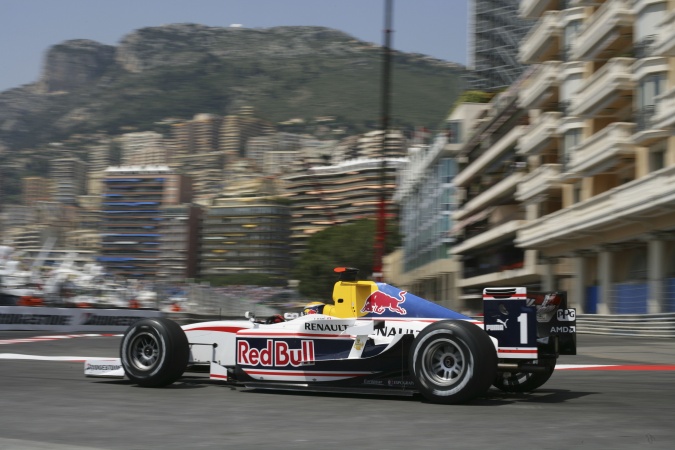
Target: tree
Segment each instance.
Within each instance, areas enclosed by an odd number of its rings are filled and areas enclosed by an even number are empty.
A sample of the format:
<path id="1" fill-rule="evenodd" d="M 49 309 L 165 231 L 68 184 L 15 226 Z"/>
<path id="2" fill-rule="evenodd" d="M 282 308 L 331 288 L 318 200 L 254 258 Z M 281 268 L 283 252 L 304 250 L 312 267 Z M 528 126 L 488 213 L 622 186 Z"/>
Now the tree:
<path id="1" fill-rule="evenodd" d="M 363 219 L 351 224 L 340 225 L 327 228 L 313 235 L 309 240 L 307 249 L 297 262 L 294 272 L 294 277 L 300 282 L 299 289 L 300 293 L 308 297 L 328 300 L 331 296 L 333 285 L 337 279 L 337 275 L 332 271 L 336 267 L 354 267 L 359 269 L 359 276 L 363 279 L 369 279 L 372 273 L 374 260 L 374 242 L 376 230 L 376 220 Z M 386 249 L 392 250 L 400 244 L 400 236 L 398 232 L 396 223 L 389 223 L 387 232 Z"/>

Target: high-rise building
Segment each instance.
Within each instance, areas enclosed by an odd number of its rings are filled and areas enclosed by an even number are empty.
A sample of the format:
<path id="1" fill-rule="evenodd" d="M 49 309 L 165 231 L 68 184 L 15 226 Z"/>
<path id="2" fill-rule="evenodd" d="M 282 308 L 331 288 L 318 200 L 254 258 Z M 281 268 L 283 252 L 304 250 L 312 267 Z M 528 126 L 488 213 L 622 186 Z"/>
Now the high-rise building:
<path id="1" fill-rule="evenodd" d="M 48 201 L 52 199 L 51 188 L 51 183 L 49 179 L 45 177 L 39 177 L 26 177 L 22 178 L 22 185 L 23 205 L 28 206 L 32 206 L 39 201 Z"/>
<path id="2" fill-rule="evenodd" d="M 524 71 L 525 67 L 518 59 L 518 51 L 520 42 L 530 29 L 532 21 L 519 15 L 519 0 L 471 0 L 470 5 L 470 28 L 469 33 L 470 49 L 469 60 L 470 75 L 469 82 L 470 88 L 475 90 L 494 91 L 503 89 L 514 83 Z M 550 3 L 543 0 L 531 3 Z"/>
<path id="3" fill-rule="evenodd" d="M 123 166 L 107 168 L 105 172 L 101 230 L 102 236 L 100 263 L 110 272 L 134 279 L 153 279 L 157 277 L 162 257 L 162 224 L 164 220 L 162 213 L 164 207 L 190 202 L 192 193 L 189 179 L 174 172 L 166 166 Z"/>
<path id="4" fill-rule="evenodd" d="M 204 277 L 228 275 L 257 274 L 265 275 L 282 283 L 287 281 L 290 275 L 289 244 L 290 216 L 289 205 L 280 203 L 269 197 L 261 196 L 242 199 L 228 197 L 215 200 L 213 205 L 204 214 L 201 237 L 200 276 Z"/>
<path id="5" fill-rule="evenodd" d="M 289 197 L 292 202 L 292 213 L 291 254 L 297 258 L 306 248 L 308 238 L 315 233 L 330 226 L 353 222 L 365 218 L 376 219 L 382 187 L 386 192 L 386 212 L 388 220 L 395 221 L 398 217 L 398 209 L 391 200 L 395 187 L 396 171 L 406 162 L 405 158 L 385 158 L 384 187 L 382 183 L 382 159 L 354 159 L 335 165 L 315 166 L 303 171 L 292 173 L 284 176 Z"/>
<path id="6" fill-rule="evenodd" d="M 220 130 L 219 143 L 220 141 L 219 149 L 225 153 L 227 162 L 237 158 L 245 156 L 247 142 L 250 138 L 273 133 L 273 128 L 271 124 L 261 119 L 254 117 L 251 109 L 245 109 L 237 115 L 229 115 L 224 117 Z"/>
<path id="7" fill-rule="evenodd" d="M 142 165 L 166 165 L 168 162 L 168 156 L 166 146 L 162 135 L 153 131 L 144 131 L 140 132 L 128 133 L 121 135 L 118 139 L 121 146 L 122 156 L 122 165 L 128 166 L 133 165 L 141 166 Z"/>
<path id="8" fill-rule="evenodd" d="M 161 259 L 158 264 L 157 273 L 157 278 L 163 281 L 177 283 L 198 276 L 198 253 L 200 222 L 202 215 L 202 208 L 194 204 L 165 205 L 161 209 L 160 243 Z"/>
<path id="9" fill-rule="evenodd" d="M 86 194 L 87 184 L 87 164 L 78 158 L 73 157 L 69 158 L 56 158 L 51 161 L 50 173 L 53 189 L 53 199 L 58 202 L 73 205 L 77 204 L 77 196 Z"/>
<path id="10" fill-rule="evenodd" d="M 88 151 L 88 171 L 91 173 L 100 173 L 110 166 L 119 164 L 118 155 L 114 154 L 113 149 L 115 148 L 115 144 L 112 139 L 101 137 L 98 142 L 88 145 L 87 149 Z"/>

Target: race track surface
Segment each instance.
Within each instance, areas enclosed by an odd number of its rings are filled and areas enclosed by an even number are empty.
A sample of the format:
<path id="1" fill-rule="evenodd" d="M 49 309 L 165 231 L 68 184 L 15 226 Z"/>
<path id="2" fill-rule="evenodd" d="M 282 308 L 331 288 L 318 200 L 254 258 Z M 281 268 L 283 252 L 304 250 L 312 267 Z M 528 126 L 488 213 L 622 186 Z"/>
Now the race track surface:
<path id="1" fill-rule="evenodd" d="M 419 398 L 267 392 L 236 388 L 208 380 L 208 374 L 190 374 L 174 385 L 160 389 L 139 388 L 125 380 L 84 378 L 82 357 L 117 357 L 120 335 L 50 335 L 33 332 L 0 332 L 0 450 L 49 450 L 210 449 L 214 448 L 263 449 L 409 449 L 424 448 L 489 449 L 495 448 L 552 449 L 586 448 L 591 449 L 675 449 L 675 341 L 666 339 L 578 335 L 578 356 L 561 357 L 558 368 L 548 383 L 532 394 L 506 394 L 492 388 L 486 397 L 465 405 L 443 406 L 428 403 Z"/>

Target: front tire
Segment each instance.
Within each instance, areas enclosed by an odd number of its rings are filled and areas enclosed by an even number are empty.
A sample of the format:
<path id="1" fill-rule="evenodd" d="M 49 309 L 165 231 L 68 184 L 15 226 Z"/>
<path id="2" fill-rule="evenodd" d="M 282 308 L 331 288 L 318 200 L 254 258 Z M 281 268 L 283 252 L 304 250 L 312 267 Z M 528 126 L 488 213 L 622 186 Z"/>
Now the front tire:
<path id="1" fill-rule="evenodd" d="M 541 360 L 536 364 L 544 369 L 542 372 L 499 372 L 496 377 L 493 384 L 495 387 L 505 392 L 518 393 L 530 392 L 535 390 L 545 384 L 553 374 L 557 360 L 554 359 L 550 360 Z"/>
<path id="2" fill-rule="evenodd" d="M 466 402 L 486 393 L 496 376 L 497 364 L 497 356 L 495 348 L 487 333 L 475 325 L 465 321 L 439 321 L 423 329 L 413 341 L 409 357 L 409 367 L 417 388 L 426 399 L 435 403 L 453 404 Z"/>
<path id="3" fill-rule="evenodd" d="M 171 384 L 181 377 L 187 366 L 189 358 L 189 344 L 184 331 L 176 322 L 165 318 L 147 318 L 134 323 L 125 333 L 122 339 L 120 350 L 121 361 L 127 376 L 132 382 L 145 387 L 161 387 Z"/>

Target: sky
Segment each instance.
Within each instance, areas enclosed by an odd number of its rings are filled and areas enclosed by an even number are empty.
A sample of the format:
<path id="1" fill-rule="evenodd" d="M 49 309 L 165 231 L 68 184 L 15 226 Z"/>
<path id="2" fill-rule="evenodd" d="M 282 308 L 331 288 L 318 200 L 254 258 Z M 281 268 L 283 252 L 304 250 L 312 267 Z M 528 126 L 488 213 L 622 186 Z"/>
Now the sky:
<path id="1" fill-rule="evenodd" d="M 211 26 L 225 27 L 238 24 L 248 28 L 264 28 L 295 25 L 322 26 L 338 29 L 364 41 L 380 44 L 384 42 L 385 0 L 0 0 L 0 92 L 39 80 L 45 53 L 52 46 L 71 39 L 88 39 L 116 46 L 124 36 L 140 28 L 173 23 L 195 23 Z M 467 65 L 468 0 L 393 0 L 392 48 L 400 51 L 421 53 L 440 59 Z"/>

